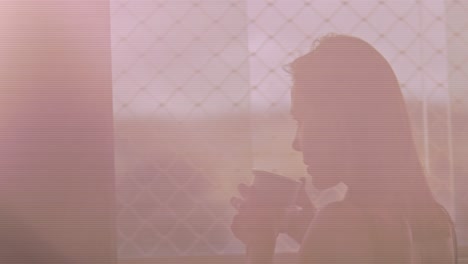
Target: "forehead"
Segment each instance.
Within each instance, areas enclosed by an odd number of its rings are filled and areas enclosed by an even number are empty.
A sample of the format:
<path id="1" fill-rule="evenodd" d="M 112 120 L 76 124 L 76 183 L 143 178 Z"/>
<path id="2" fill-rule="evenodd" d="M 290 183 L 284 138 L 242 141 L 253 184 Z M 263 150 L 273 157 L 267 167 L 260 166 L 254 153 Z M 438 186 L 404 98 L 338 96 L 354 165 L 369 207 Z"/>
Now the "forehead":
<path id="1" fill-rule="evenodd" d="M 297 92 L 297 87 L 296 89 L 294 85 L 291 89 L 290 94 L 290 113 L 293 117 L 297 119 L 303 111 L 304 110 L 299 109 L 299 106 L 300 104 Z"/>

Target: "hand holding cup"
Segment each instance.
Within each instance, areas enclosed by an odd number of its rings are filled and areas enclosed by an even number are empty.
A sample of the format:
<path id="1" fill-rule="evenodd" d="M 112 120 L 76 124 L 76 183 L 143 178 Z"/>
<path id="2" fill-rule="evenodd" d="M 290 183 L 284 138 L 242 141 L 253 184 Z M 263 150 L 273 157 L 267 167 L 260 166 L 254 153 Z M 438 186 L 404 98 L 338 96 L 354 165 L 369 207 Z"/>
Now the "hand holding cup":
<path id="1" fill-rule="evenodd" d="M 304 182 L 300 182 L 293 179 L 269 172 L 261 170 L 253 170 L 254 178 L 252 185 L 240 184 L 238 188 L 242 198 L 234 197 L 231 199 L 231 203 L 239 212 L 234 218 L 231 228 L 235 236 L 246 244 L 252 241 L 264 238 L 269 239 L 276 238 L 282 226 L 285 226 L 284 221 L 288 211 L 291 207 L 295 206 L 298 199 L 299 192 L 303 186 Z"/>

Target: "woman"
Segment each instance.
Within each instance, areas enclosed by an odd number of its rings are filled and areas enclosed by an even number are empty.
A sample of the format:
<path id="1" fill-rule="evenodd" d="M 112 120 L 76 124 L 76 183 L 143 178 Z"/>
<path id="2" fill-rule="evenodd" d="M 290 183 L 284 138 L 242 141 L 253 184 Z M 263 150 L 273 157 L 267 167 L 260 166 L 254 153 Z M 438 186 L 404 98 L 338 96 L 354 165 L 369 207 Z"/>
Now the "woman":
<path id="1" fill-rule="evenodd" d="M 297 133 L 293 144 L 294 149 L 302 152 L 304 162 L 316 188 L 325 189 L 344 182 L 348 189 L 345 199 L 328 205 L 310 218 L 311 206 L 307 206 L 302 221 L 306 225 L 289 224 L 285 232 L 300 242 L 300 263 L 447 263 L 456 263 L 456 241 L 452 221 L 443 207 L 435 201 L 429 188 L 412 139 L 410 123 L 396 76 L 388 63 L 381 54 L 366 42 L 354 37 L 342 35 L 330 35 L 321 39 L 309 53 L 295 60 L 290 66 L 293 80 L 291 113 L 298 123 Z M 255 207 L 255 191 L 245 186 L 240 187 L 245 200 L 234 220 L 232 228 L 235 235 L 247 244 L 249 263 L 271 263 L 280 220 L 268 212 L 269 208 Z M 301 220 L 295 219 L 293 223 L 301 223 Z"/>

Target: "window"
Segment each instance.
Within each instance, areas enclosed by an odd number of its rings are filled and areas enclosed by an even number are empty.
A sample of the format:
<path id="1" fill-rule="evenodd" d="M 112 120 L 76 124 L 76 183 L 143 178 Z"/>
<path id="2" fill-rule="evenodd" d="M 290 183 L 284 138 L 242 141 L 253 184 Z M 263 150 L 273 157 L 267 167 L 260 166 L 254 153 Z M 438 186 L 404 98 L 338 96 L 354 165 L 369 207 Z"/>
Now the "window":
<path id="1" fill-rule="evenodd" d="M 329 32 L 352 34 L 368 41 L 382 53 L 394 68 L 406 98 L 421 159 L 428 173 L 428 180 L 437 199 L 447 207 L 459 225 L 459 241 L 467 246 L 466 195 L 461 192 L 468 180 L 466 176 L 467 168 L 463 163 L 468 147 L 462 120 L 466 118 L 468 97 L 462 84 L 466 82 L 467 65 L 466 34 L 462 31 L 468 24 L 458 10 L 468 7 L 460 1 L 413 1 L 403 0 L 393 1 L 281 0 L 273 1 L 253 0 L 239 1 L 217 0 L 143 1 L 111 0 L 111 9 L 117 196 L 119 210 L 117 218 L 119 258 L 139 258 L 169 256 L 235 254 L 243 252 L 243 246 L 231 236 L 229 226 L 233 211 L 229 205 L 229 198 L 236 193 L 238 182 L 250 181 L 250 167 L 274 169 L 293 177 L 305 175 L 300 158 L 290 147 L 295 124 L 288 118 L 290 78 L 281 67 L 309 50 L 314 39 Z M 338 188 L 322 194 L 311 193 L 319 204 L 341 196 L 342 190 Z M 280 251 L 292 251 L 298 246 L 284 237 L 278 245 Z"/>

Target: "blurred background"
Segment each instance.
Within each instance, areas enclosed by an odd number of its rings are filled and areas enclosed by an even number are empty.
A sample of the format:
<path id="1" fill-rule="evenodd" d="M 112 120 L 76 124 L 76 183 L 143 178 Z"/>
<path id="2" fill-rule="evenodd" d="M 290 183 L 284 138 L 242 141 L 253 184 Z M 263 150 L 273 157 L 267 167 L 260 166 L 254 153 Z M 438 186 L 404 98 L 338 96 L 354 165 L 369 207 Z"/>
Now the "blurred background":
<path id="1" fill-rule="evenodd" d="M 236 184 L 252 181 L 250 169 L 254 167 L 270 170 L 295 178 L 307 175 L 301 163 L 301 156 L 290 148 L 296 126 L 289 116 L 289 90 L 292 84 L 290 77 L 283 67 L 300 55 L 308 52 L 316 38 L 331 32 L 354 35 L 371 43 L 392 65 L 400 82 L 412 121 L 414 138 L 431 187 L 437 199 L 448 208 L 456 222 L 460 245 L 468 246 L 468 135 L 468 17 L 468 1 L 444 0 L 394 0 L 388 1 L 366 0 L 162 0 L 111 0 L 111 33 L 116 182 L 118 254 L 120 259 L 177 256 L 241 254 L 245 248 L 230 234 L 229 225 L 234 211 L 229 204 L 229 198 L 237 193 Z M 343 185 L 320 194 L 309 185 L 310 196 L 320 207 L 343 196 Z M 283 237 L 278 244 L 278 251 L 287 252 L 297 249 L 297 244 Z"/>

